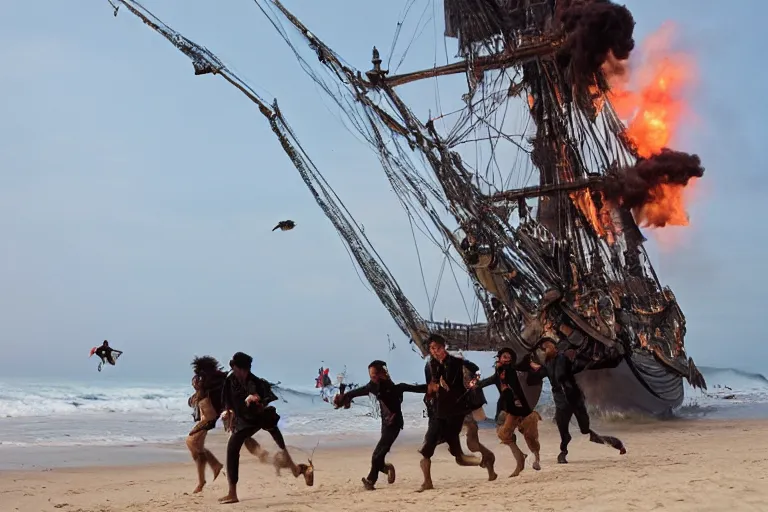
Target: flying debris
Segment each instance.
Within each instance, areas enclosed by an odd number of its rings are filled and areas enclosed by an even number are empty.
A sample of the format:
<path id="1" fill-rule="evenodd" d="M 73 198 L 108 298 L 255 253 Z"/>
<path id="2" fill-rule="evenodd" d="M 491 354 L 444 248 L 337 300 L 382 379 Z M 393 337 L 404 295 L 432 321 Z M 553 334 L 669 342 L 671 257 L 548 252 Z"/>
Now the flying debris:
<path id="1" fill-rule="evenodd" d="M 288 231 L 293 229 L 296 225 L 294 221 L 290 220 L 283 220 L 285 221 L 280 221 L 272 230 L 273 232 L 278 229 L 282 230 L 283 231 Z"/>
<path id="2" fill-rule="evenodd" d="M 616 75 L 634 48 L 634 20 L 628 9 L 606 0 L 444 1 L 445 37 L 457 41 L 459 58 L 451 60 L 445 51 L 446 63 L 425 62 L 423 68 L 402 73 L 382 67 L 382 56 L 374 46 L 368 69 L 357 69 L 325 43 L 278 0 L 253 0 L 298 58 L 302 68 L 329 96 L 372 148 L 401 205 L 449 261 L 457 261 L 473 282 L 477 309 L 485 312 L 486 323 L 434 323 L 419 314 L 350 212 L 306 152 L 276 103 L 264 100 L 207 49 L 173 30 L 134 0 L 116 0 L 191 59 L 196 74 L 215 73 L 242 92 L 262 113 L 317 203 L 334 226 L 374 292 L 401 329 L 423 356 L 427 353 L 426 341 L 431 333 L 442 333 L 453 349 L 494 351 L 509 346 L 520 359 L 533 351 L 540 338 L 550 337 L 588 368 L 576 377 L 592 405 L 663 413 L 683 403 L 683 379 L 706 390 L 704 379 L 685 349 L 686 319 L 672 291 L 660 281 L 643 246 L 642 225 L 686 224 L 684 211 L 670 216 L 667 205 L 680 205 L 680 191 L 704 172 L 697 157 L 672 150 L 656 132 L 661 124 L 655 116 L 637 114 L 628 130 L 615 108 L 618 89 L 609 83 L 608 69 Z M 434 81 L 434 101 L 420 99 L 419 104 L 440 105 L 440 111 L 428 113 L 399 94 L 402 87 L 425 79 Z M 467 92 L 453 96 L 440 89 L 450 75 L 465 75 Z M 656 113 L 660 97 L 640 98 Z M 537 403 L 541 386 L 526 395 L 532 407 Z M 409 50 L 421 29 L 416 21 L 413 37 L 405 36 Z M 291 230 L 295 224 L 284 220 L 273 229 Z M 390 52 L 396 53 L 397 35 Z"/>

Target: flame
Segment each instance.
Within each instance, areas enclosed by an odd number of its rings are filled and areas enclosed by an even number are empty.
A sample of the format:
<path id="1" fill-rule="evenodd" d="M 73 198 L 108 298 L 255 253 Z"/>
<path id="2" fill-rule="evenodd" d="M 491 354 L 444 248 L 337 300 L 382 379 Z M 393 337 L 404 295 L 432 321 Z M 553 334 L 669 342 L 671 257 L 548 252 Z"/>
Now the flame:
<path id="1" fill-rule="evenodd" d="M 615 234 L 617 230 L 612 218 L 611 209 L 611 205 L 605 199 L 602 192 L 596 192 L 600 197 L 603 206 L 598 210 L 592 197 L 592 191 L 588 188 L 569 193 L 569 196 L 574 204 L 581 212 L 594 229 L 598 236 L 603 237 L 609 245 L 615 244 Z"/>
<path id="2" fill-rule="evenodd" d="M 653 226 L 662 227 L 668 225 L 685 226 L 689 224 L 689 220 L 688 215 L 685 209 L 684 194 L 685 186 L 677 184 L 661 184 L 651 190 L 651 201 L 634 212 L 636 222 L 642 227 L 649 227 Z"/>
<path id="3" fill-rule="evenodd" d="M 681 92 L 687 84 L 689 75 L 684 65 L 671 57 L 665 57 L 659 62 L 655 64 L 651 81 L 640 92 L 637 98 L 637 111 L 627 127 L 627 134 L 636 146 L 638 153 L 641 157 L 647 158 L 660 152 L 661 148 L 668 147 L 674 131 L 678 127 L 684 107 Z M 622 101 L 627 102 L 629 96 L 623 96 Z"/>
<path id="4" fill-rule="evenodd" d="M 572 201 L 594 228 L 599 236 L 604 236 L 606 232 L 600 221 L 598 212 L 595 204 L 591 197 L 589 188 L 571 192 L 569 195 Z"/>
<path id="5" fill-rule="evenodd" d="M 693 83 L 695 77 L 693 60 L 688 56 L 671 50 L 674 33 L 674 24 L 667 23 L 645 41 L 641 48 L 639 63 L 632 56 L 629 62 L 619 61 L 610 55 L 603 69 L 611 88 L 608 95 L 615 110 L 621 119 L 628 121 L 626 134 L 634 145 L 640 157 L 647 158 L 659 153 L 662 148 L 668 147 L 680 125 L 681 119 L 686 110 L 684 95 Z M 632 211 L 639 225 L 661 227 L 668 225 L 684 226 L 690 224 L 685 205 L 684 187 L 676 184 L 660 184 L 651 191 L 652 201 Z M 633 90 L 629 78 L 634 78 L 637 86 Z"/>
<path id="6" fill-rule="evenodd" d="M 595 108 L 595 112 L 598 116 L 601 113 L 605 103 L 605 98 L 597 85 L 593 84 L 588 87 L 588 91 L 590 99 Z"/>

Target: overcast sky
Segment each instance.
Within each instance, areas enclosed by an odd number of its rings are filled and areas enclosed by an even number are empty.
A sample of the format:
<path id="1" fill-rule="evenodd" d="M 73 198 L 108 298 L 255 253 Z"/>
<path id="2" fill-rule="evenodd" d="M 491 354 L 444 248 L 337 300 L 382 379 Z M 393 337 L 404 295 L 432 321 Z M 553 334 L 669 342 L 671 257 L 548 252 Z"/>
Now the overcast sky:
<path id="1" fill-rule="evenodd" d="M 87 357 L 89 349 L 105 338 L 125 352 L 119 368 L 110 368 L 111 376 L 150 378 L 185 374 L 191 356 L 208 352 L 225 360 L 238 349 L 255 355 L 257 372 L 276 380 L 312 379 L 320 361 L 357 369 L 375 357 L 390 357 L 410 366 L 419 362 L 377 298 L 362 285 L 338 236 L 313 200 L 260 114 L 240 93 L 215 76 L 194 77 L 189 60 L 126 11 L 114 18 L 107 1 L 0 0 L 0 376 L 40 374 L 65 377 L 95 376 L 95 361 Z M 762 208 L 768 196 L 764 160 L 757 151 L 765 146 L 765 43 L 760 39 L 767 9 L 758 1 L 636 0 L 627 3 L 635 16 L 637 41 L 671 19 L 678 24 L 682 45 L 695 55 L 701 75 L 689 102 L 696 117 L 674 142 L 677 149 L 698 153 L 706 169 L 691 210 L 692 225 L 674 236 L 682 240 L 673 251 L 660 252 L 651 240 L 653 260 L 662 281 L 672 286 L 688 319 L 687 351 L 700 364 L 763 371 L 768 360 L 768 346 L 763 335 L 766 237 Z M 306 148 L 378 248 L 405 291 L 425 314 L 428 309 L 408 222 L 371 151 L 343 128 L 329 102 L 304 74 L 278 35 L 250 0 L 219 2 L 199 0 L 145 0 L 144 4 L 168 24 L 213 51 L 268 99 L 275 97 Z M 368 70 L 371 46 L 378 45 L 385 60 L 403 2 L 285 1 L 289 7 L 353 66 Z M 451 276 L 435 306 L 436 318 L 468 319 Z M 293 232 L 269 232 L 277 221 L 289 218 L 299 223 Z M 415 40 L 416 57 L 434 52 L 432 39 Z M 434 287 L 439 256 L 427 257 L 429 288 Z M 433 63 L 408 59 L 401 70 Z M 392 355 L 387 352 L 387 333 L 399 347 Z M 412 16 L 418 17 L 427 0 L 419 0 Z"/>

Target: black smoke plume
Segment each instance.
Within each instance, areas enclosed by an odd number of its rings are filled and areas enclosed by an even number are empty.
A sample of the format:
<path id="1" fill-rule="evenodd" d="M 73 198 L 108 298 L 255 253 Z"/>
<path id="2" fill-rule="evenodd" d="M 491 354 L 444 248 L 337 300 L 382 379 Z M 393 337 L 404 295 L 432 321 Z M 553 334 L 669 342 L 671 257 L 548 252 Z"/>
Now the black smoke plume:
<path id="1" fill-rule="evenodd" d="M 700 158 L 696 155 L 664 148 L 661 152 L 646 159 L 642 159 L 634 166 L 610 175 L 610 179 L 606 180 L 603 192 L 606 199 L 630 209 L 639 208 L 653 201 L 653 189 L 660 184 L 670 184 L 687 185 L 691 178 L 701 178 L 704 173 Z"/>
<path id="2" fill-rule="evenodd" d="M 564 66 L 569 65 L 574 76 L 589 81 L 607 60 L 610 52 L 617 60 L 627 60 L 635 45 L 633 34 L 635 22 L 631 13 L 625 6 L 615 4 L 608 0 L 561 0 L 558 4 L 556 15 L 566 34 L 566 40 L 557 60 Z"/>

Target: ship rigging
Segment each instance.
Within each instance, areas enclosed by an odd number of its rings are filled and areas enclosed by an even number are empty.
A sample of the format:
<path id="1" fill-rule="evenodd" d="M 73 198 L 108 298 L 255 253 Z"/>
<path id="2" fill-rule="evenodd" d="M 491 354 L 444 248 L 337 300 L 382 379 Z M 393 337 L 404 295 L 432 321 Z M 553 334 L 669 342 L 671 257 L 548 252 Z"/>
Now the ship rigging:
<path id="1" fill-rule="evenodd" d="M 431 331 L 445 334 L 454 347 L 466 350 L 489 350 L 508 345 L 520 356 L 530 352 L 543 335 L 553 336 L 591 368 L 578 376 L 590 402 L 597 405 L 662 412 L 682 404 L 684 378 L 693 386 L 707 388 L 703 377 L 684 349 L 685 318 L 671 290 L 660 282 L 645 251 L 638 219 L 661 186 L 685 186 L 689 179 L 704 175 L 697 156 L 661 147 L 649 154 L 642 153 L 612 105 L 606 61 L 627 59 L 634 46 L 630 11 L 607 1 L 578 2 L 547 0 L 445 0 L 445 39 L 458 42 L 457 61 L 402 73 L 385 69 L 380 51 L 374 46 L 369 70 L 361 71 L 348 64 L 278 0 L 252 0 L 294 53 L 306 73 L 335 103 L 374 150 L 396 196 L 411 218 L 429 231 L 438 246 L 455 255 L 475 285 L 474 289 L 488 321 L 471 325 L 437 324 L 419 315 L 363 231 L 304 150 L 275 102 L 267 102 L 208 50 L 174 31 L 135 0 L 109 0 L 116 12 L 122 5 L 192 60 L 195 75 L 218 74 L 257 105 L 324 214 L 331 220 L 371 287 L 401 329 L 424 355 L 424 341 Z M 463 76 L 467 86 L 456 107 L 425 118 L 415 112 L 399 91 L 413 83 Z M 647 188 L 644 195 L 630 189 L 640 183 Z M 285 25 L 305 44 L 295 44 Z"/>

